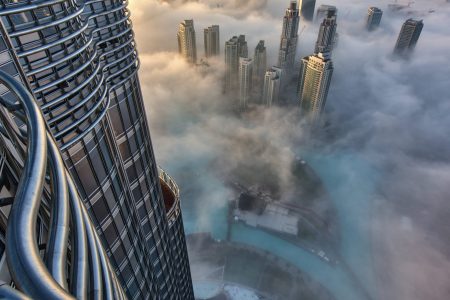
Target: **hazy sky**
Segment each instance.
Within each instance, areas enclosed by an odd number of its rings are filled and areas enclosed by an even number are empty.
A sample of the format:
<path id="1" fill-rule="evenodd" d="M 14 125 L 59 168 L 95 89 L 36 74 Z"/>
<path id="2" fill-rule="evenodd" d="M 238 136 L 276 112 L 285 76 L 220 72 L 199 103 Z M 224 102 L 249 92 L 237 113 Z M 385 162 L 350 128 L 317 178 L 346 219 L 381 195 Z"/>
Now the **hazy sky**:
<path id="1" fill-rule="evenodd" d="M 383 177 L 379 186 L 380 207 L 373 215 L 374 241 L 380 244 L 380 255 L 385 258 L 383 289 L 383 299 L 450 299 L 450 39 L 450 4 L 443 0 L 417 1 L 405 12 L 387 13 L 387 4 L 394 1 L 371 1 L 331 0 L 320 4 L 332 4 L 338 7 L 338 22 L 339 44 L 333 55 L 335 70 L 327 103 L 326 115 L 333 129 L 333 141 L 326 143 L 320 140 L 316 141 L 325 153 L 346 149 L 357 152 L 382 171 Z M 281 19 L 289 1 L 281 0 L 220 1 L 216 0 L 184 3 L 180 1 L 165 2 L 152 0 L 131 0 L 130 5 L 142 64 L 140 74 L 157 160 L 179 174 L 193 172 L 206 174 L 200 183 L 191 178 L 198 197 L 211 197 L 210 202 L 223 203 L 231 193 L 219 180 L 240 166 L 253 163 L 264 164 L 270 172 L 278 172 L 276 178 L 283 184 L 288 185 L 290 175 L 283 171 L 295 157 L 295 148 L 303 139 L 301 124 L 295 123 L 296 111 L 277 108 L 270 110 L 258 109 L 241 120 L 222 111 L 228 100 L 221 93 L 222 60 L 213 63 L 209 71 L 200 71 L 190 67 L 177 54 L 176 31 L 180 21 L 193 18 L 196 26 L 198 56 L 203 57 L 203 28 L 216 23 L 221 26 L 221 44 L 235 34 L 247 34 L 250 56 L 258 41 L 264 39 L 268 48 L 269 65 L 275 65 L 281 27 Z M 413 56 L 408 61 L 392 59 L 391 54 L 402 23 L 410 15 L 424 20 L 424 28 Z M 317 34 L 317 25 L 302 23 L 297 58 L 311 54 Z M 378 31 L 368 34 L 363 28 L 368 5 L 376 5 L 386 11 Z"/>

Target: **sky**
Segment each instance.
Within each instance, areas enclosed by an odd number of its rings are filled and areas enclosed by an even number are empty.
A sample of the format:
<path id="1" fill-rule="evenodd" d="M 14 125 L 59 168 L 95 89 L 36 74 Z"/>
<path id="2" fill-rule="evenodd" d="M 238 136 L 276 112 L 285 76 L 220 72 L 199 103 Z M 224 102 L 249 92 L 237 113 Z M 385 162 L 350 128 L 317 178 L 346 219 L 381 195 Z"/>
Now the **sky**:
<path id="1" fill-rule="evenodd" d="M 235 34 L 247 35 L 250 56 L 259 40 L 265 40 L 268 52 L 268 65 L 275 65 L 284 11 L 290 1 L 278 0 L 221 1 L 217 0 L 181 1 L 131 0 L 130 5 L 141 63 L 140 77 L 157 161 L 178 175 L 180 181 L 192 180 L 189 185 L 197 197 L 208 197 L 210 202 L 219 205 L 229 199 L 231 192 L 222 180 L 234 175 L 250 184 L 269 178 L 288 190 L 292 184 L 288 167 L 296 157 L 296 149 L 308 140 L 324 153 L 346 151 L 358 153 L 383 174 L 377 188 L 380 201 L 373 221 L 374 239 L 379 245 L 376 249 L 384 260 L 380 268 L 384 273 L 382 299 L 450 299 L 450 111 L 450 94 L 448 90 L 450 74 L 450 4 L 443 0 L 416 1 L 408 9 L 395 13 L 388 13 L 387 5 L 395 1 L 328 0 L 316 2 L 338 6 L 338 23 L 339 43 L 333 54 L 334 72 L 325 112 L 329 125 L 327 133 L 313 141 L 307 139 L 295 109 L 279 107 L 269 109 L 257 108 L 239 118 L 227 111 L 230 100 L 222 94 L 223 60 L 210 61 L 211 68 L 194 69 L 178 56 L 176 34 L 179 22 L 185 19 L 194 19 L 197 35 L 198 58 L 203 56 L 202 29 L 213 24 L 220 25 L 222 44 Z M 401 25 L 408 17 L 424 19 L 424 28 L 414 53 L 409 60 L 392 59 L 392 53 Z M 312 53 L 319 26 L 301 21 L 297 60 Z M 367 7 L 374 5 L 385 11 L 380 29 L 370 34 L 363 30 Z"/>

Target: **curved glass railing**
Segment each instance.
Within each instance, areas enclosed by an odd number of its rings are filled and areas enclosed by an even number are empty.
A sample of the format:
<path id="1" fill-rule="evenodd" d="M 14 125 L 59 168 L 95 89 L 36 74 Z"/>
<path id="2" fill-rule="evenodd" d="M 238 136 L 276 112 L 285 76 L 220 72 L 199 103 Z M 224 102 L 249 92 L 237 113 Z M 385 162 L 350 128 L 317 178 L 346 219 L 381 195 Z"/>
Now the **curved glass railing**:
<path id="1" fill-rule="evenodd" d="M 15 97 L 15 101 L 0 97 L 0 159 L 1 165 L 0 188 L 0 216 L 7 220 L 0 223 L 0 233 L 6 233 L 4 237 L 4 246 L 5 250 L 1 256 L 6 255 L 7 267 L 0 270 L 10 274 L 1 274 L 3 278 L 11 278 L 10 282 L 0 285 L 0 298 L 15 299 L 73 299 L 126 299 L 125 294 L 102 246 L 100 239 L 84 205 L 79 196 L 74 183 L 61 157 L 59 149 L 47 128 L 41 112 L 32 95 L 12 77 L 0 70 L 0 84 L 6 87 Z"/>

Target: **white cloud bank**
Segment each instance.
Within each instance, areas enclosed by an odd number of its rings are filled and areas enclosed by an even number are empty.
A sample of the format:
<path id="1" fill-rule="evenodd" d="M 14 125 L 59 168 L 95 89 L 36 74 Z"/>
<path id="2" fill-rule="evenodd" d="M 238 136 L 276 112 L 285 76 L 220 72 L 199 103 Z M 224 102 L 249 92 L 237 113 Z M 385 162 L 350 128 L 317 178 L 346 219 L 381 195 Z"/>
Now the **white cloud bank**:
<path id="1" fill-rule="evenodd" d="M 325 3 L 338 6 L 338 31 L 340 35 L 339 46 L 333 54 L 335 71 L 327 104 L 327 117 L 331 122 L 333 141 L 321 144 L 325 152 L 340 149 L 353 149 L 384 171 L 379 190 L 384 199 L 373 221 L 380 276 L 380 299 L 394 299 L 431 300 L 450 299 L 450 103 L 449 83 L 450 75 L 450 4 L 443 0 L 418 1 L 405 11 L 412 11 L 412 16 L 423 18 L 425 26 L 414 54 L 410 61 L 393 60 L 390 56 L 402 23 L 407 17 L 406 12 L 388 13 L 386 7 L 392 1 L 342 1 L 330 0 Z M 179 0 L 172 3 L 144 0 L 132 0 L 130 4 L 142 63 L 141 78 L 157 158 L 161 163 L 182 174 L 191 180 L 192 192 L 198 197 L 209 197 L 215 192 L 214 202 L 219 204 L 230 195 L 220 180 L 241 165 L 257 163 L 267 167 L 268 173 L 259 174 L 266 177 L 277 171 L 285 170 L 295 155 L 293 149 L 302 138 L 301 126 L 295 123 L 296 111 L 292 109 L 257 110 L 241 120 L 225 110 L 228 99 L 221 94 L 222 62 L 213 62 L 209 72 L 201 72 L 189 66 L 177 55 L 176 32 L 180 20 L 194 18 L 196 27 L 199 58 L 203 55 L 202 28 L 215 24 L 221 25 L 221 43 L 235 34 L 246 34 L 251 54 L 259 39 L 265 39 L 269 53 L 269 65 L 275 63 L 281 28 L 281 19 L 288 1 L 222 1 L 224 6 L 217 6 L 217 1 L 184 2 Z M 385 11 L 380 29 L 369 34 L 363 28 L 368 5 L 377 5 Z M 315 25 L 307 24 L 299 40 L 298 57 L 310 54 L 313 49 L 317 31 Z M 288 175 L 278 171 L 276 178 L 283 184 L 289 184 Z"/>

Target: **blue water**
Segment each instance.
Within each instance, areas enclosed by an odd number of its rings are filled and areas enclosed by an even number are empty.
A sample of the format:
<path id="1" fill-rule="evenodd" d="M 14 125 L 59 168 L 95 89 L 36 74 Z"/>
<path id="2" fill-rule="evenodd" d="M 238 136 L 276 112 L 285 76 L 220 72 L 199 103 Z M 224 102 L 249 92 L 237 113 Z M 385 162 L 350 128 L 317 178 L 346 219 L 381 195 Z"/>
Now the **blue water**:
<path id="1" fill-rule="evenodd" d="M 241 224 L 234 224 L 232 231 L 232 240 L 238 242 L 256 247 L 270 252 L 288 261 L 299 268 L 324 286 L 334 295 L 336 299 L 349 300 L 360 300 L 365 297 L 355 289 L 351 280 L 346 273 L 341 268 L 332 266 L 324 262 L 316 256 L 305 250 L 267 233 Z"/>
<path id="2" fill-rule="evenodd" d="M 371 237 L 370 238 L 372 211 L 372 205 L 375 198 L 375 188 L 377 181 L 379 175 L 377 171 L 364 160 L 357 155 L 343 154 L 325 156 L 310 154 L 302 157 L 304 157 L 322 180 L 336 209 L 338 217 L 341 237 L 340 252 L 346 262 L 364 287 L 370 294 L 373 298 L 377 299 L 376 295 L 373 269 Z"/>
<path id="3" fill-rule="evenodd" d="M 309 252 L 267 233 L 237 223 L 232 226 L 231 240 L 266 250 L 290 262 L 298 267 L 329 290 L 337 300 L 359 300 L 365 298 L 359 285 L 361 285 L 375 298 L 372 262 L 370 231 L 371 210 L 378 173 L 363 159 L 355 155 L 345 154 L 338 154 L 328 155 L 302 152 L 301 155 L 315 171 L 322 180 L 337 211 L 341 239 L 340 248 L 340 253 L 354 276 L 341 264 L 333 267 Z M 218 201 L 200 203 L 201 211 L 193 205 L 183 207 L 186 234 L 190 233 L 210 231 L 215 239 L 225 239 L 227 227 L 227 209 L 225 205 L 217 205 Z M 208 214 L 201 213 L 204 209 L 210 210 Z M 210 220 L 204 220 L 206 214 Z M 211 194 L 214 195 L 214 191 L 210 190 Z M 356 277 L 358 283 L 354 282 Z"/>

